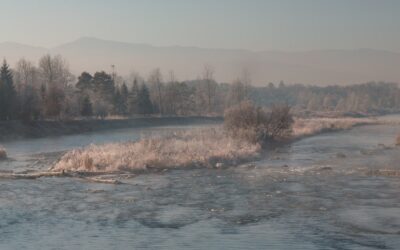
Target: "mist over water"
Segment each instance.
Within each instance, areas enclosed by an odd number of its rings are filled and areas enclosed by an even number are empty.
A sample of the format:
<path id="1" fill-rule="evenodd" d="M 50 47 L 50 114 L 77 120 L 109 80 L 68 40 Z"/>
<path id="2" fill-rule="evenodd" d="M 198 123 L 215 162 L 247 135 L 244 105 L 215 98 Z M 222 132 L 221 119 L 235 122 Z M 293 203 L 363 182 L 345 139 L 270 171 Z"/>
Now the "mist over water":
<path id="1" fill-rule="evenodd" d="M 397 177 L 387 177 L 370 174 L 372 170 L 385 168 L 398 170 L 398 149 L 392 147 L 399 127 L 389 125 L 374 125 L 354 128 L 350 130 L 319 135 L 271 150 L 259 161 L 240 166 L 223 169 L 191 169 L 173 170 L 156 174 L 146 174 L 123 180 L 124 185 L 112 185 L 93 183 L 71 178 L 43 178 L 35 180 L 0 180 L 0 249 L 121 249 L 128 248 L 143 249 L 326 249 L 396 249 L 399 243 L 400 221 L 400 199 L 398 195 L 400 184 Z M 99 133 L 12 142 L 6 145 L 15 162 L 0 162 L 0 169 L 4 171 L 16 166 L 20 169 L 33 168 L 47 168 L 59 154 L 48 153 L 83 146 L 92 142 L 99 143 L 115 141 L 136 140 L 143 131 L 136 129 L 125 129 Z M 177 128 L 150 129 L 156 133 Z"/>

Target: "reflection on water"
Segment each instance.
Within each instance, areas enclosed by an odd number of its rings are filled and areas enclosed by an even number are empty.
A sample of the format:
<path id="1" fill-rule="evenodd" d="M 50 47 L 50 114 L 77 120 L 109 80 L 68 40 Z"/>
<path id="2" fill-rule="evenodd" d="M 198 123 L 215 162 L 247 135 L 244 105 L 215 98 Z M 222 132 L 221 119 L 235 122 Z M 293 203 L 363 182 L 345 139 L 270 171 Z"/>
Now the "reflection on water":
<path id="1" fill-rule="evenodd" d="M 315 136 L 268 152 L 262 161 L 233 168 L 215 170 L 207 169 L 175 170 L 158 174 L 141 175 L 124 181 L 125 185 L 110 185 L 84 182 L 76 179 L 46 178 L 35 180 L 0 180 L 0 249 L 318 249 L 398 249 L 400 242 L 400 178 L 369 175 L 368 170 L 383 167 L 393 169 L 400 168 L 399 149 L 385 147 L 377 144 L 393 145 L 397 127 L 380 125 L 356 128 L 352 130 Z M 0 163 L 3 170 L 23 163 L 29 154 L 59 151 L 91 143 L 137 139 L 140 131 L 119 130 L 106 133 L 14 142 L 6 146 L 17 161 L 13 163 Z"/>

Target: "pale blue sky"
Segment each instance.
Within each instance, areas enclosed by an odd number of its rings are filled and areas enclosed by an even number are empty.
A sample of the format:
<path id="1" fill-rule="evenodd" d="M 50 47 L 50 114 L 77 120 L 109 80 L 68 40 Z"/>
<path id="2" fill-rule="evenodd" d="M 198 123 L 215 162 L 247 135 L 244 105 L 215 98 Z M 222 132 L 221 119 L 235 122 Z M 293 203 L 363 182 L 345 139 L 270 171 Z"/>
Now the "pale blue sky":
<path id="1" fill-rule="evenodd" d="M 97 0 L 0 0 L 0 22 L 2 26 L 0 33 L 0 42 L 11 41 L 39 46 L 52 47 L 84 36 L 88 36 L 111 40 L 159 45 L 178 45 L 214 48 L 239 48 L 255 50 L 286 50 L 341 49 L 367 48 L 382 49 L 400 52 L 400 1 L 394 0 L 263 0 Z"/>

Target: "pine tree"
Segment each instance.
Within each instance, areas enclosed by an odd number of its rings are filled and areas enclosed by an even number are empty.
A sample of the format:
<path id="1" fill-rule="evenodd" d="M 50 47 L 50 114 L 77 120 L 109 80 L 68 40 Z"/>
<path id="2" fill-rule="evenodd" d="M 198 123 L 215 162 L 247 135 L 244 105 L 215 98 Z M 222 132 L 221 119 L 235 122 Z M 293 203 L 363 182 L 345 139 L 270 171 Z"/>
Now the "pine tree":
<path id="1" fill-rule="evenodd" d="M 16 93 L 15 87 L 14 86 L 12 73 L 5 59 L 0 69 L 0 120 L 9 120 L 15 117 Z"/>
<path id="2" fill-rule="evenodd" d="M 149 114 L 153 113 L 153 106 L 150 100 L 150 96 L 149 91 L 146 85 L 144 84 L 142 84 L 138 95 L 138 113 L 141 114 Z"/>
<path id="3" fill-rule="evenodd" d="M 139 112 L 138 102 L 139 96 L 139 91 L 140 91 L 137 80 L 135 79 L 130 93 L 129 94 L 127 102 L 128 102 L 128 110 L 129 114 L 133 115 L 134 114 L 138 114 Z"/>
<path id="4" fill-rule="evenodd" d="M 96 109 L 100 108 L 101 109 L 103 114 L 101 115 L 105 115 L 115 111 L 115 85 L 112 76 L 103 71 L 101 72 L 96 72 L 93 77 L 92 84 L 93 82 L 93 91 L 95 94 L 97 99 L 101 100 L 102 102 L 102 107 L 97 107 Z"/>
<path id="5" fill-rule="evenodd" d="M 124 82 L 121 87 L 121 97 L 125 100 L 123 101 L 127 101 L 129 94 L 129 92 L 126 84 Z"/>
<path id="6" fill-rule="evenodd" d="M 93 115 L 92 104 L 88 95 L 87 95 L 83 98 L 81 110 L 80 112 L 82 116 L 87 117 L 91 116 Z"/>
<path id="7" fill-rule="evenodd" d="M 92 87 L 92 82 L 93 78 L 89 73 L 85 72 L 83 72 L 78 78 L 78 83 L 77 81 L 76 88 L 78 89 L 82 92 L 83 91 L 90 90 Z"/>
<path id="8" fill-rule="evenodd" d="M 99 94 L 99 95 L 103 100 L 109 102 L 111 105 L 113 97 L 113 96 L 115 92 L 115 85 L 112 76 L 103 71 L 99 72 L 96 72 L 93 77 L 93 79 L 94 91 Z"/>
<path id="9" fill-rule="evenodd" d="M 114 104 L 113 102 L 114 108 L 114 113 L 118 115 L 123 115 L 124 113 L 125 108 L 123 102 L 121 95 L 120 89 L 117 86 L 115 89 L 114 100 Z"/>
<path id="10" fill-rule="evenodd" d="M 128 113 L 128 100 L 129 92 L 127 87 L 125 83 L 124 82 L 121 86 L 120 90 L 121 102 L 121 114 L 123 115 L 127 115 Z"/>

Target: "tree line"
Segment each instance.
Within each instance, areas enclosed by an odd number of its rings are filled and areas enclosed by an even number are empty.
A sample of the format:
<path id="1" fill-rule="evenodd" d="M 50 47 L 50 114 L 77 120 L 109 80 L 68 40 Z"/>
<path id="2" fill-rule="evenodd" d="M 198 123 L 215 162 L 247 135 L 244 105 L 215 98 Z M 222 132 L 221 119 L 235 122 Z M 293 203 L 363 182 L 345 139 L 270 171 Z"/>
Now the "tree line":
<path id="1" fill-rule="evenodd" d="M 371 82 L 346 86 L 328 86 L 324 87 L 316 86 L 307 86 L 302 84 L 286 85 L 282 82 L 278 85 L 271 83 L 267 86 L 257 88 L 257 91 L 253 91 L 252 98 L 257 104 L 264 106 L 270 106 L 277 103 L 284 103 L 290 105 L 294 111 L 319 111 L 324 112 L 328 111 L 360 113 L 387 113 L 400 111 L 400 92 L 399 85 L 395 83 L 379 82 Z"/>
<path id="2" fill-rule="evenodd" d="M 67 62 L 60 56 L 44 55 L 36 64 L 24 59 L 19 60 L 13 69 L 4 60 L 0 68 L 0 120 L 23 120 L 27 121 L 53 119 L 61 120 L 87 117 L 96 118 L 104 118 L 108 116 L 133 116 L 154 115 L 177 116 L 212 115 L 221 115 L 224 110 L 245 100 L 250 100 L 258 105 L 271 107 L 275 104 L 280 103 L 292 106 L 295 112 L 304 110 L 317 111 L 353 111 L 358 112 L 393 111 L 400 110 L 400 90 L 397 84 L 389 83 L 370 83 L 348 86 L 338 86 L 320 87 L 297 84 L 293 85 L 287 85 L 282 82 L 276 85 L 272 83 L 262 87 L 251 86 L 251 76 L 245 69 L 233 83 L 217 83 L 214 78 L 214 69 L 207 64 L 198 79 L 189 81 L 179 81 L 172 70 L 164 76 L 160 69 L 153 70 L 146 79 L 135 73 L 129 80 L 123 78 L 114 73 L 109 73 L 102 71 L 91 73 L 85 71 L 76 78 L 70 71 Z"/>
<path id="3" fill-rule="evenodd" d="M 19 60 L 12 70 L 4 59 L 0 72 L 0 120 L 35 120 L 56 119 L 60 120 L 87 117 L 104 118 L 108 116 L 165 115 L 176 116 L 213 115 L 221 114 L 227 105 L 228 91 L 231 98 L 229 105 L 233 104 L 233 100 L 244 101 L 244 84 L 239 80 L 231 87 L 226 84 L 218 84 L 214 79 L 214 69 L 210 66 L 205 66 L 200 79 L 189 81 L 179 81 L 172 70 L 164 79 L 160 69 L 153 70 L 146 79 L 136 74 L 129 80 L 125 80 L 116 74 L 103 71 L 93 73 L 85 72 L 76 77 L 70 72 L 67 62 L 60 56 L 44 55 L 39 61 L 37 65 L 24 59 Z"/>

